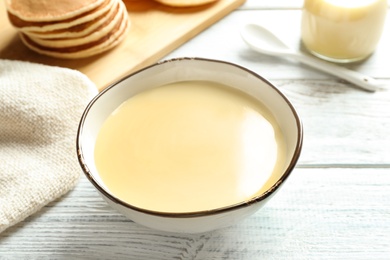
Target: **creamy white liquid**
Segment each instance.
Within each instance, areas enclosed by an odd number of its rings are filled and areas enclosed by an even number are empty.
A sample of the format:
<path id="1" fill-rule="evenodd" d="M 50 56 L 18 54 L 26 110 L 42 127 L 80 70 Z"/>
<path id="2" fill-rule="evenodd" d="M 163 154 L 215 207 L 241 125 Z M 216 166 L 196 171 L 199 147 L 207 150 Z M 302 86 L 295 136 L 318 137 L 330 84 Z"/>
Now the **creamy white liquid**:
<path id="1" fill-rule="evenodd" d="M 280 130 L 271 114 L 257 101 L 245 94 L 227 87 L 208 82 L 192 81 L 177 83 L 160 87 L 140 93 L 122 104 L 104 123 L 97 138 L 95 150 L 95 160 L 98 171 L 105 184 L 114 195 L 126 202 L 135 206 L 152 210 L 167 212 L 190 212 L 214 209 L 249 200 L 269 188 L 280 175 L 285 163 L 285 144 Z"/>
<path id="2" fill-rule="evenodd" d="M 302 16 L 302 40 L 307 49 L 314 53 L 334 61 L 353 61 L 365 58 L 374 51 L 380 38 L 382 33 L 387 10 L 387 0 L 305 0 Z"/>

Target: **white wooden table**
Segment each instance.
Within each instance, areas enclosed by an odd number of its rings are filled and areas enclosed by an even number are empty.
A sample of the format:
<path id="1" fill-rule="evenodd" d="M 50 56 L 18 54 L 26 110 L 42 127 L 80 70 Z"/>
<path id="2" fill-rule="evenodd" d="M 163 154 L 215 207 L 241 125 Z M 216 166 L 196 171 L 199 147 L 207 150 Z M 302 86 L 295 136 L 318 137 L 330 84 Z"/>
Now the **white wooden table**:
<path id="1" fill-rule="evenodd" d="M 368 60 L 358 64 L 351 64 L 347 67 L 384 80 L 389 83 L 389 90 L 372 93 L 364 92 L 342 81 L 309 68 L 295 62 L 261 55 L 249 50 L 239 37 L 239 30 L 245 23 L 255 21 L 266 25 L 295 47 L 299 49 L 300 19 L 302 1 L 296 0 L 248 0 L 243 6 L 166 57 L 193 56 L 227 60 L 252 69 L 270 80 L 289 98 L 302 118 L 305 133 L 303 150 L 298 166 L 279 193 L 262 209 L 239 224 L 222 230 L 198 235 L 170 234 L 156 231 L 137 225 L 107 206 L 84 176 L 75 188 L 64 197 L 48 205 L 40 212 L 0 234 L 0 259 L 206 259 L 390 259 L 390 17 L 388 17 L 384 34 L 377 50 Z"/>

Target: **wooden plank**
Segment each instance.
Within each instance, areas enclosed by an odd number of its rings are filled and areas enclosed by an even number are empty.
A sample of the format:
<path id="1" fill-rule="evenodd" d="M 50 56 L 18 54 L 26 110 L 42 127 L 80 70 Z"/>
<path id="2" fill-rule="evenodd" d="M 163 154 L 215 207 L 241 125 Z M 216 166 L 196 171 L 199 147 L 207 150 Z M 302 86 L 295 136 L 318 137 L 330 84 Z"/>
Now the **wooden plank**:
<path id="1" fill-rule="evenodd" d="M 125 3 L 132 23 L 128 37 L 118 46 L 112 50 L 103 54 L 89 58 L 74 60 L 67 60 L 48 57 L 33 52 L 25 47 L 19 38 L 16 31 L 9 23 L 4 5 L 0 5 L 0 32 L 1 36 L 0 45 L 0 58 L 5 59 L 18 60 L 22 60 L 70 68 L 78 70 L 84 73 L 101 89 L 116 80 L 131 72 L 153 63 L 205 29 L 241 5 L 246 0 L 221 0 L 209 5 L 200 7 L 186 8 L 175 8 L 162 5 L 152 0 L 126 0 Z"/>
<path id="2" fill-rule="evenodd" d="M 390 208 L 388 201 L 390 194 L 390 176 L 387 169 L 305 169 L 297 168 L 282 188 L 268 204 L 254 215 L 234 226 L 218 231 L 195 235 L 173 234 L 156 231 L 140 226 L 108 207 L 95 191 L 92 185 L 83 177 L 75 189 L 63 198 L 50 204 L 42 211 L 0 234 L 0 256 L 6 259 L 42 259 L 49 258 L 100 259 L 382 259 L 390 254 L 390 223 L 388 219 Z"/>
<path id="3" fill-rule="evenodd" d="M 390 166 L 390 141 L 388 137 L 390 126 L 390 90 L 371 93 L 362 91 L 344 83 L 331 80 L 271 80 L 288 97 L 299 113 L 304 125 L 304 138 L 302 154 L 299 163 L 303 165 L 309 165 L 323 167 L 338 166 L 342 167 L 354 165 L 356 167 L 376 164 Z M 388 84 L 390 87 L 390 80 L 386 80 Z"/>

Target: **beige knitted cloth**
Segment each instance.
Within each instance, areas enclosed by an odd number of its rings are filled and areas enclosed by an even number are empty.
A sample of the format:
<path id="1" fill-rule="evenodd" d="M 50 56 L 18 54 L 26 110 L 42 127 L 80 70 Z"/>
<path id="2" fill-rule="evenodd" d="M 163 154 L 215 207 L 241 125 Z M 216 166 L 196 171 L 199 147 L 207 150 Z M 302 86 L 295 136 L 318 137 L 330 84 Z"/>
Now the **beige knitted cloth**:
<path id="1" fill-rule="evenodd" d="M 95 85 L 84 75 L 77 71 L 63 68 L 18 61 L 0 60 L 0 232 L 20 221 L 37 211 L 49 202 L 63 195 L 75 185 L 82 171 L 77 162 L 76 147 L 76 137 L 79 120 L 86 105 L 97 92 Z"/>

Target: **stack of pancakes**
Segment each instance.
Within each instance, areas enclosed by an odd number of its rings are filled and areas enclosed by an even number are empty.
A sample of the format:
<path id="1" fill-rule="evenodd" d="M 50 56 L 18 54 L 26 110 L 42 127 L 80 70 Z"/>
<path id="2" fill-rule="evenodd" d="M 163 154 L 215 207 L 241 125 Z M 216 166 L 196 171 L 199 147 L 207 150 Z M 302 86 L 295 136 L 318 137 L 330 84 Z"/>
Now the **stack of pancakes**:
<path id="1" fill-rule="evenodd" d="M 71 59 L 87 57 L 101 53 L 112 48 L 124 39 L 129 30 L 130 24 L 127 11 L 125 6 L 121 0 L 6 0 L 8 15 L 11 24 L 18 29 L 22 40 L 27 47 L 39 53 L 54 57 Z"/>

